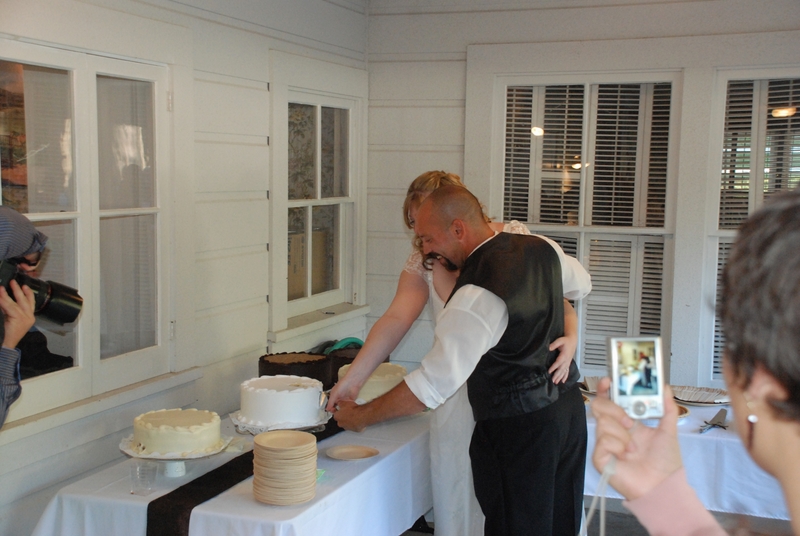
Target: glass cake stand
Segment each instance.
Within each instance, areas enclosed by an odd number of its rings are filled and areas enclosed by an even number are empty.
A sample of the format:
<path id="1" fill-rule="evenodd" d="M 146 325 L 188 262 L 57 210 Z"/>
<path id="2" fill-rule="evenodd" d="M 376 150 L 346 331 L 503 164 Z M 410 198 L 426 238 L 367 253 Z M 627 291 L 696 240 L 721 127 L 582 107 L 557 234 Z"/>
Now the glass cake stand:
<path id="1" fill-rule="evenodd" d="M 150 453 L 146 454 L 138 453 L 133 449 L 133 434 L 121 440 L 119 447 L 122 452 L 133 458 L 155 460 L 165 462 L 165 466 L 164 475 L 168 477 L 178 477 L 186 474 L 185 461 L 209 457 L 218 454 L 226 449 L 233 439 L 232 437 L 222 436 L 220 442 L 217 447 L 212 450 L 198 453 L 168 453 L 164 454 L 158 453 Z"/>

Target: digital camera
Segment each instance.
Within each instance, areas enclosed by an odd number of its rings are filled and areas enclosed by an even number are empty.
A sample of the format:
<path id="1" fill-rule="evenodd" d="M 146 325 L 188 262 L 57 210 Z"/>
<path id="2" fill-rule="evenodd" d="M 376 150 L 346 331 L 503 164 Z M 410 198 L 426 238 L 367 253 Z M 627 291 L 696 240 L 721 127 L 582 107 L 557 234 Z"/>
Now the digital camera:
<path id="1" fill-rule="evenodd" d="M 625 410 L 630 417 L 637 419 L 660 418 L 664 413 L 664 394 L 663 357 L 660 337 L 650 336 L 639 336 L 635 337 L 611 337 L 607 338 L 608 348 L 608 366 L 611 379 L 611 399 Z"/>
<path id="2" fill-rule="evenodd" d="M 16 280 L 20 286 L 26 285 L 32 290 L 35 297 L 35 313 L 61 325 L 75 321 L 81 310 L 83 302 L 82 298 L 75 289 L 53 281 L 43 281 L 30 276 L 21 271 L 13 260 L 2 260 L 0 264 L 0 286 L 5 287 L 9 295 L 14 299 L 14 295 L 9 286 L 10 280 Z"/>

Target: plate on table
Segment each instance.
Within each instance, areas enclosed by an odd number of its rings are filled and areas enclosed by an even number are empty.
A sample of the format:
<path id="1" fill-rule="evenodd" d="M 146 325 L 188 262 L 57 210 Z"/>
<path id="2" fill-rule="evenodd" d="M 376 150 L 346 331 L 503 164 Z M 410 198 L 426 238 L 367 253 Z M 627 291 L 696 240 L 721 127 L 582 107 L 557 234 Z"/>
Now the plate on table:
<path id="1" fill-rule="evenodd" d="M 595 395 L 596 393 L 598 383 L 602 377 L 598 376 L 585 376 L 578 384 L 581 391 L 587 394 Z"/>
<path id="2" fill-rule="evenodd" d="M 379 454 L 378 450 L 374 448 L 360 445 L 341 445 L 326 449 L 326 455 L 331 458 L 339 460 L 358 460 L 373 457 Z"/>
<path id="3" fill-rule="evenodd" d="M 673 395 L 676 401 L 682 404 L 709 407 L 726 405 L 730 404 L 730 398 L 726 390 L 713 388 L 685 386 L 672 386 Z"/>

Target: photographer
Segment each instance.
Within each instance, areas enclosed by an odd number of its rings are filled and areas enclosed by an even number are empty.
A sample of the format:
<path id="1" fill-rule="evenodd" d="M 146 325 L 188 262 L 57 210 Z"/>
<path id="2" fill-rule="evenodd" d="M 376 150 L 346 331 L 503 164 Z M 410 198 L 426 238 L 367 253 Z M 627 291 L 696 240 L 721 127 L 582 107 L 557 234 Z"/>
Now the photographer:
<path id="1" fill-rule="evenodd" d="M 3 314 L 0 336 L 3 342 L 0 351 L 0 428 L 4 423 L 10 405 L 19 398 L 21 391 L 19 371 L 20 351 L 16 348 L 19 342 L 34 324 L 35 297 L 31 289 L 12 280 L 9 284 L 13 298 L 4 287 L 0 286 L 0 308 Z M 35 270 L 39 262 L 47 240 L 46 236 L 37 230 L 27 218 L 7 206 L 0 206 L 0 260 L 14 259 L 20 271 L 31 272 Z"/>

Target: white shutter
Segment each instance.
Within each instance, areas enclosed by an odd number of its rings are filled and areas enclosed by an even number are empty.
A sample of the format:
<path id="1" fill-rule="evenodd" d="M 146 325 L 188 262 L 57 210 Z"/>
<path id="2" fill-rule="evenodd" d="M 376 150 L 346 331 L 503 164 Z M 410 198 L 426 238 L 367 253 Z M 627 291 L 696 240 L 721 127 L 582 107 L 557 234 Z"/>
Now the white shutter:
<path id="1" fill-rule="evenodd" d="M 773 80 L 761 80 L 729 81 L 727 90 L 720 192 L 719 229 L 735 229 L 770 196 L 781 190 L 796 188 L 800 183 L 800 116 L 796 112 L 800 105 L 800 79 L 777 79 Z M 789 115 L 781 116 L 780 110 L 787 110 Z"/>
<path id="2" fill-rule="evenodd" d="M 545 93 L 544 114 L 541 158 L 536 167 L 534 180 L 539 185 L 540 197 L 538 207 L 538 218 L 534 219 L 535 223 L 568 224 L 578 224 L 579 196 L 581 184 L 581 168 L 584 163 L 582 148 L 582 139 L 584 108 L 584 85 L 570 85 L 568 86 L 547 86 Z"/>
<path id="3" fill-rule="evenodd" d="M 590 240 L 588 270 L 592 277 L 593 290 L 585 299 L 586 307 L 582 359 L 582 365 L 606 367 L 606 336 L 661 335 L 663 271 L 663 239 L 656 237 L 613 235 L 604 235 Z"/>
<path id="4" fill-rule="evenodd" d="M 765 147 L 763 196 L 764 200 L 780 190 L 797 188 L 800 183 L 800 114 L 796 113 L 800 105 L 800 79 L 769 80 L 768 93 L 768 106 Z M 795 109 L 794 115 L 786 117 L 774 117 L 772 111 L 777 110 L 790 110 Z"/>
<path id="5" fill-rule="evenodd" d="M 671 84 L 667 83 L 654 84 L 652 95 L 652 103 L 649 121 L 650 132 L 648 153 L 648 163 L 645 223 L 647 227 L 663 227 L 665 220 L 669 139 L 671 100 Z"/>
<path id="6" fill-rule="evenodd" d="M 749 192 L 751 168 L 753 108 L 754 86 L 753 81 L 729 81 L 727 93 L 724 132 L 719 215 L 719 228 L 736 228 L 747 217 L 749 204 Z"/>
<path id="7" fill-rule="evenodd" d="M 712 367 L 712 379 L 722 379 L 722 363 L 725 341 L 720 317 L 716 314 L 714 324 L 713 362 Z M 716 268 L 716 304 L 720 303 L 722 292 L 722 279 L 723 271 L 728 259 L 732 245 L 732 241 L 724 241 L 720 240 L 718 246 Z"/>
<path id="8" fill-rule="evenodd" d="M 507 89 L 505 145 L 504 220 L 529 221 L 531 142 L 533 88 L 529 86 L 511 87 Z"/>

